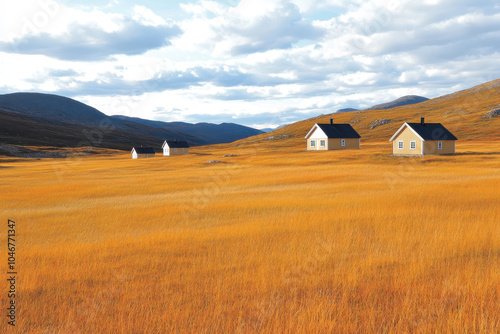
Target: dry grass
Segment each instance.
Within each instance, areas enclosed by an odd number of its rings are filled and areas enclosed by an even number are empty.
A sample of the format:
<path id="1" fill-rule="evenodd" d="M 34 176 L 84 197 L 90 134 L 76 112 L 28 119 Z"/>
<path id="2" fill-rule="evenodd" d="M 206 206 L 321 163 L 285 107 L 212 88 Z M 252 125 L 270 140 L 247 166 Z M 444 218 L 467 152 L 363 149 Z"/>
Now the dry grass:
<path id="1" fill-rule="evenodd" d="M 343 152 L 304 152 L 302 146 L 270 144 L 264 149 L 247 146 L 223 145 L 194 149 L 191 156 L 133 161 L 126 155 L 45 160 L 3 159 L 0 163 L 0 219 L 15 219 L 18 227 L 19 307 L 17 333 L 254 333 L 444 333 L 496 333 L 500 331 L 500 217 L 499 142 L 468 141 L 457 144 L 458 155 L 449 157 L 392 158 L 388 142 L 363 143 L 363 149 Z M 224 160 L 225 164 L 205 164 L 209 160 Z M 6 305 L 6 294 L 2 292 L 2 305 Z M 0 261 L 6 263 L 5 251 Z M 238 157 L 221 157 L 233 153 Z"/>
<path id="2" fill-rule="evenodd" d="M 473 88 L 427 101 L 422 103 L 385 110 L 372 110 L 324 115 L 302 121 L 280 128 L 273 132 L 274 136 L 289 135 L 293 138 L 286 145 L 298 146 L 303 145 L 304 137 L 315 123 L 329 123 L 331 116 L 336 123 L 350 123 L 353 127 L 362 137 L 362 143 L 373 142 L 378 142 L 389 139 L 404 122 L 419 122 L 422 115 L 427 123 L 441 123 L 461 140 L 483 140 L 487 138 L 500 138 L 500 116 L 487 118 L 488 113 L 494 110 L 500 109 L 500 79 L 498 79 Z M 245 139 L 237 143 L 260 142 L 270 134 L 265 134 Z M 370 129 L 374 122 L 382 119 L 388 120 L 392 122 Z M 271 141 L 265 144 L 274 148 L 275 143 Z M 282 142 L 276 143 L 278 147 L 283 146 Z"/>

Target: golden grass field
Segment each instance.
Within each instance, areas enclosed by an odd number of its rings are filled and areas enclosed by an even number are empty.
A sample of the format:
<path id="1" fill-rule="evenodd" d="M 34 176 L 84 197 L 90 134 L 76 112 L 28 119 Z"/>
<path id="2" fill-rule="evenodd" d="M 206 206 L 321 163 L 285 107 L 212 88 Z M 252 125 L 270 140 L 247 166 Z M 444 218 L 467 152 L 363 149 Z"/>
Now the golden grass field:
<path id="1" fill-rule="evenodd" d="M 457 156 L 393 157 L 389 141 L 362 141 L 362 149 L 338 152 L 304 152 L 305 142 L 299 138 L 259 145 L 235 144 L 193 148 L 190 156 L 131 160 L 128 154 L 107 154 L 91 157 L 36 160 L 0 158 L 0 218 L 16 220 L 19 270 L 17 333 L 500 333 L 500 141 L 475 139 L 457 142 Z M 2 308 L 7 302 L 7 283 L 2 279 Z M 3 250 L 0 259 L 3 269 L 7 251 Z M 208 160 L 220 160 L 226 163 L 206 164 Z M 6 225 L 0 241 L 6 244 Z M 0 329 L 6 332 L 5 316 Z"/>

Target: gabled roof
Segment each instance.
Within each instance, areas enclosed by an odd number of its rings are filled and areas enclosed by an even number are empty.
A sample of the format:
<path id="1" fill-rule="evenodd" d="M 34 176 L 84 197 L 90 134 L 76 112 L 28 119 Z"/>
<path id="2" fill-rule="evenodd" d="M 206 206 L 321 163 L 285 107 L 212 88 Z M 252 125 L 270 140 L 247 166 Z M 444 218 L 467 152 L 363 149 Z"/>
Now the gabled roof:
<path id="1" fill-rule="evenodd" d="M 189 143 L 188 145 L 187 141 L 178 141 L 174 140 L 172 141 L 168 140 L 163 143 L 162 147 L 166 147 L 164 146 L 167 145 L 171 148 L 189 148 Z"/>
<path id="2" fill-rule="evenodd" d="M 441 140 L 459 140 L 440 123 L 404 123 L 396 133 L 391 137 L 390 141 L 393 141 L 402 130 L 407 126 L 422 140 L 428 140 L 432 141 Z"/>
<path id="3" fill-rule="evenodd" d="M 134 151 L 138 154 L 154 154 L 156 153 L 153 148 L 147 147 L 141 147 L 135 148 L 135 146 L 132 150 L 132 151 L 136 150 Z"/>
<path id="4" fill-rule="evenodd" d="M 312 133 L 316 127 L 322 130 L 328 138 L 362 138 L 353 128 L 350 124 L 319 124 L 317 123 L 308 133 L 305 138 L 308 138 Z"/>

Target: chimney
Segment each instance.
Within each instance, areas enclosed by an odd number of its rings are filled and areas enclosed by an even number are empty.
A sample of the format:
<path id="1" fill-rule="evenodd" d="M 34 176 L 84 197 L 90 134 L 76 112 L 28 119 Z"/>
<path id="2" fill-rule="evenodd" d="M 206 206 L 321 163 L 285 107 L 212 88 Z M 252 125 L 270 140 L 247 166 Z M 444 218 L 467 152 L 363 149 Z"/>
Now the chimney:
<path id="1" fill-rule="evenodd" d="M 333 125 L 333 118 L 330 118 L 330 125 Z"/>
<path id="2" fill-rule="evenodd" d="M 425 117 L 421 117 L 421 125 L 425 125 L 424 118 Z"/>

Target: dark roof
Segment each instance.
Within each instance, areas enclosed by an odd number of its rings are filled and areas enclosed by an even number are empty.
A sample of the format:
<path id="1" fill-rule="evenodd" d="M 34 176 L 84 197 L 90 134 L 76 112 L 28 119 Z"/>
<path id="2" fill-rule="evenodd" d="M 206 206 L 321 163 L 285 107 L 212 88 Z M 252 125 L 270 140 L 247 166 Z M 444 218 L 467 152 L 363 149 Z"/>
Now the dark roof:
<path id="1" fill-rule="evenodd" d="M 361 138 L 361 137 L 353 128 L 350 124 L 317 124 L 320 129 L 326 134 L 328 138 Z"/>
<path id="2" fill-rule="evenodd" d="M 166 142 L 170 148 L 189 148 L 189 144 L 185 141 L 166 141 Z"/>
<path id="3" fill-rule="evenodd" d="M 424 123 L 423 125 L 420 123 L 407 123 L 417 134 L 425 140 L 457 140 L 457 138 L 440 123 Z"/>
<path id="4" fill-rule="evenodd" d="M 134 148 L 137 154 L 155 154 L 155 152 L 153 148 L 147 147 L 139 147 L 135 148 L 134 146 Z"/>

